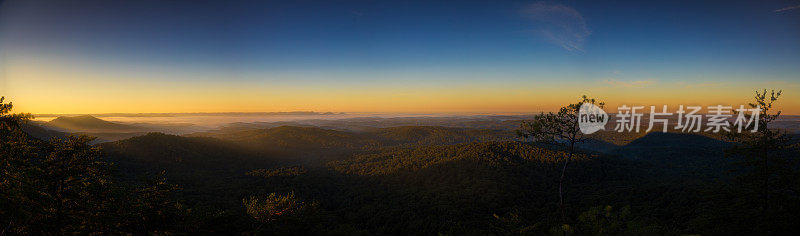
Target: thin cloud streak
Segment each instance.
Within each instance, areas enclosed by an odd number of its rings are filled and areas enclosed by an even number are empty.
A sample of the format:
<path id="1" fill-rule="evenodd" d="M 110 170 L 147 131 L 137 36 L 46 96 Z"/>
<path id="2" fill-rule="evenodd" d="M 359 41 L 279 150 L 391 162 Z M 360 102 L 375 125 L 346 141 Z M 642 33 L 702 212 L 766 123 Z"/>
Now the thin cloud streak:
<path id="1" fill-rule="evenodd" d="M 791 10 L 800 9 L 800 5 L 796 5 L 794 6 L 790 6 L 775 10 L 773 11 L 777 13 Z"/>
<path id="2" fill-rule="evenodd" d="M 717 88 L 728 85 L 726 84 L 728 83 L 716 82 L 718 83 L 708 82 L 704 82 L 706 83 L 702 83 L 690 84 L 686 85 L 685 88 Z"/>
<path id="3" fill-rule="evenodd" d="M 569 51 L 576 52 L 583 52 L 584 43 L 591 33 L 581 13 L 570 7 L 558 4 L 549 4 L 542 2 L 537 2 L 523 9 L 522 13 L 524 17 L 530 19 L 535 23 L 537 28 L 532 31 L 551 43 L 558 45 Z"/>
<path id="4" fill-rule="evenodd" d="M 651 85 L 656 83 L 655 79 L 642 80 L 634 81 L 622 81 L 614 79 L 607 79 L 602 82 L 613 87 L 635 88 L 643 87 Z"/>

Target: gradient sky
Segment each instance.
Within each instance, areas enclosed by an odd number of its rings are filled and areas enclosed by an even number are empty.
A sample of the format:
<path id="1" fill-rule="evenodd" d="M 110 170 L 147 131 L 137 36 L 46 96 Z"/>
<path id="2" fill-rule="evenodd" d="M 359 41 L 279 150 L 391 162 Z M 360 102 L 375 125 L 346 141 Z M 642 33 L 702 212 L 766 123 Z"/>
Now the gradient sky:
<path id="1" fill-rule="evenodd" d="M 786 1 L 508 1 L 408 2 L 386 1 L 339 1 L 335 3 L 311 1 L 72 1 L 0 0 L 0 93 L 15 103 L 15 112 L 50 113 L 285 111 L 309 110 L 343 112 L 442 112 L 485 113 L 546 111 L 574 101 L 583 93 L 606 101 L 611 105 L 740 105 L 750 100 L 756 89 L 784 89 L 780 108 L 791 114 L 800 114 L 800 0 Z"/>

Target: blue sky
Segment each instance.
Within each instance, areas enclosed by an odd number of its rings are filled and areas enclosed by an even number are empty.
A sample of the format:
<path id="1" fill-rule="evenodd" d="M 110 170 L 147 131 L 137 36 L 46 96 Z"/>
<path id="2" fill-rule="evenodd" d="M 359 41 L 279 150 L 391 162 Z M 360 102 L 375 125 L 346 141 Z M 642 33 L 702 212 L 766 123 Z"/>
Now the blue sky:
<path id="1" fill-rule="evenodd" d="M 761 79 L 797 83 L 800 77 L 800 1 L 461 1 L 455 2 L 433 1 L 235 1 L 23 1 L 7 0 L 0 5 L 0 46 L 7 65 L 19 61 L 55 61 L 59 63 L 77 63 L 88 68 L 125 68 L 116 71 L 133 70 L 186 74 L 166 80 L 185 81 L 212 79 L 190 76 L 201 72 L 235 83 L 261 82 L 288 83 L 296 79 L 308 83 L 390 83 L 395 80 L 429 83 L 506 83 L 562 80 L 575 82 L 609 80 L 627 83 L 650 80 L 680 82 L 738 82 Z"/>

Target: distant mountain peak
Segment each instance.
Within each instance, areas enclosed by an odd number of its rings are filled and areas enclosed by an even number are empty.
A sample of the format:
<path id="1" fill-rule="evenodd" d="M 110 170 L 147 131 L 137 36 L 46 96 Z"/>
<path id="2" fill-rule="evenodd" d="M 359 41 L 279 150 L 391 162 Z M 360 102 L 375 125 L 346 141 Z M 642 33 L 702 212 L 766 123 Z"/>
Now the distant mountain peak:
<path id="1" fill-rule="evenodd" d="M 51 122 L 56 121 L 105 121 L 88 114 L 87 115 L 71 116 L 60 116 L 52 120 L 51 121 Z"/>
<path id="2" fill-rule="evenodd" d="M 60 116 L 46 123 L 47 125 L 53 127 L 63 129 L 69 131 L 80 131 L 103 132 L 127 132 L 139 129 L 138 127 L 130 125 L 115 123 L 100 119 L 90 115 L 82 115 L 78 116 Z"/>

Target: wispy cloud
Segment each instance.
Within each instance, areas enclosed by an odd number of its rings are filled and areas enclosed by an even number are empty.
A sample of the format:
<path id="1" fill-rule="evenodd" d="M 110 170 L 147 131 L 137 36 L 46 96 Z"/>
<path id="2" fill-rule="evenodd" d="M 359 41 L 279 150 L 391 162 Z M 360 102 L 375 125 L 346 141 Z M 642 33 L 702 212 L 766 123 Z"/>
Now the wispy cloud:
<path id="1" fill-rule="evenodd" d="M 727 83 L 717 82 L 704 82 L 702 83 L 689 84 L 684 87 L 686 88 L 706 88 L 710 87 L 712 88 L 719 87 L 727 85 Z"/>
<path id="2" fill-rule="evenodd" d="M 622 81 L 614 79 L 607 79 L 602 82 L 605 84 L 610 85 L 614 87 L 635 88 L 643 87 L 657 83 L 655 79 L 640 80 L 634 81 Z"/>
<path id="3" fill-rule="evenodd" d="M 583 46 L 586 39 L 591 33 L 581 13 L 570 7 L 558 4 L 548 4 L 544 2 L 537 2 L 523 9 L 522 14 L 535 23 L 537 28 L 532 30 L 548 41 L 560 46 L 569 51 L 583 51 Z"/>
<path id="4" fill-rule="evenodd" d="M 782 12 L 791 10 L 800 9 L 800 5 L 795 5 L 793 6 L 789 6 L 779 9 L 773 11 L 777 13 L 779 12 Z"/>

